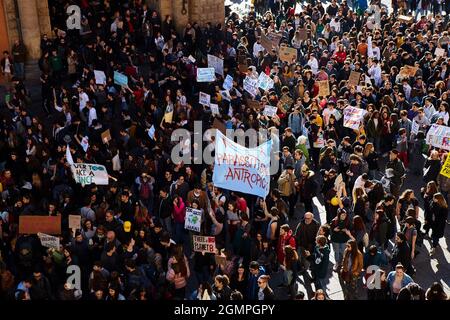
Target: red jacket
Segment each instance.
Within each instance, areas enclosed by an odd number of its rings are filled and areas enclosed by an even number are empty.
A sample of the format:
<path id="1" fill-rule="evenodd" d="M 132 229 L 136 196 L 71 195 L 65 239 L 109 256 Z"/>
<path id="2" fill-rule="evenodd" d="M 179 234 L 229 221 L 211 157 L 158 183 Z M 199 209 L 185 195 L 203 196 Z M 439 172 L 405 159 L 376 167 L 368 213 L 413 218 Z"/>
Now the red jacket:
<path id="1" fill-rule="evenodd" d="M 178 206 L 174 205 L 173 208 L 173 217 L 175 222 L 180 223 L 184 223 L 185 219 L 186 210 L 185 209 L 185 205 L 181 197 L 178 197 L 179 201 Z"/>
<path id="2" fill-rule="evenodd" d="M 288 245 L 294 248 L 296 248 L 296 242 L 291 229 L 290 231 L 289 229 L 288 233 L 283 236 L 280 236 L 279 241 L 278 239 L 277 254 L 278 262 L 283 265 L 285 255 L 284 251 L 284 247 Z"/>

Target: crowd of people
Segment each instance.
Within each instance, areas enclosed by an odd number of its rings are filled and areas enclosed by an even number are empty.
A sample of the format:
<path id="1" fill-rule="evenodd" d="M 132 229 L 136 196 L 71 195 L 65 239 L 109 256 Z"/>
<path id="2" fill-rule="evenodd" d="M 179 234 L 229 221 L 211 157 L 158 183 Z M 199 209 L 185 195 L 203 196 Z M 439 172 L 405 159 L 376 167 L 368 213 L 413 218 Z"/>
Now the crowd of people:
<path id="1" fill-rule="evenodd" d="M 0 112 L 0 300 L 155 300 L 159 299 L 230 300 L 329 299 L 329 278 L 336 273 L 346 299 L 444 300 L 448 297 L 441 282 L 424 285 L 415 279 L 423 270 L 415 270 L 415 260 L 424 242 L 430 240 L 429 260 L 443 255 L 440 245 L 447 224 L 450 178 L 439 173 L 448 153 L 427 143 L 425 137 L 432 123 L 448 126 L 450 95 L 448 1 L 393 1 L 393 12 L 386 10 L 379 1 L 332 1 L 326 8 L 321 1 L 306 1 L 300 10 L 295 10 L 296 1 L 257 1 L 242 17 L 232 11 L 223 23 L 199 25 L 194 20 L 177 32 L 171 16 L 162 17 L 142 1 L 78 1 L 82 11 L 81 30 L 66 30 L 66 8 L 72 1 L 49 1 L 54 34 L 42 35 L 40 62 L 41 97 L 31 97 L 24 83 L 24 47 L 18 40 L 11 52 L 5 50 L 1 65 L 8 87 Z M 171 133 L 178 128 L 193 131 L 194 121 L 201 121 L 205 130 L 212 127 L 216 119 L 229 129 L 278 129 L 280 170 L 271 176 L 270 193 L 265 199 L 246 193 L 217 188 L 212 182 L 213 165 L 173 163 Z M 19 216 L 61 216 L 60 249 L 43 247 L 37 235 L 19 233 Z M 67 157 L 67 147 L 74 162 L 105 165 L 110 177 L 108 186 L 76 184 Z M 208 53 L 224 60 L 224 74 L 233 77 L 233 87 L 227 91 L 222 88 L 224 77 L 217 75 L 215 82 L 196 82 L 196 68 L 206 67 Z M 272 88 L 252 94 L 243 89 L 244 77 L 256 78 L 264 72 L 275 82 Z M 367 111 L 357 130 L 344 127 L 343 110 L 347 105 Z M 193 251 L 193 235 L 215 236 L 216 253 Z M 202 215 L 200 232 L 185 230 L 186 208 L 200 209 Z M 282 45 L 297 49 L 297 58 L 291 62 L 281 61 L 277 53 Z M 209 94 L 221 113 L 213 114 L 208 106 L 199 104 L 199 91 Z M 280 41 L 268 51 L 261 43 L 261 35 L 279 33 Z M 69 229 L 69 215 L 81 215 L 82 229 Z M 407 178 L 423 182 L 422 190 L 405 189 L 404 183 Z M 74 266 L 80 267 L 81 287 L 69 281 Z M 312 294 L 298 290 L 299 278 L 315 287 Z M 323 96 L 316 81 L 328 80 L 330 95 Z M 128 85 L 118 85 L 114 80 L 114 70 L 128 78 Z M 348 84 L 351 70 L 362 73 L 357 85 Z M 277 114 L 271 117 L 263 113 L 265 105 L 277 106 Z M 94 69 L 105 72 L 106 84 L 97 83 Z M 326 208 L 326 217 L 319 219 L 317 201 Z M 416 67 L 414 74 L 404 72 L 405 66 Z M 419 10 L 418 17 L 399 19 Z M 166 110 L 173 110 L 172 120 L 165 117 Z M 307 30 L 307 39 L 301 38 L 301 30 Z M 443 55 L 435 55 L 436 48 L 443 49 Z M 112 139 L 101 135 L 108 129 Z M 420 126 L 414 134 L 413 121 Z"/>

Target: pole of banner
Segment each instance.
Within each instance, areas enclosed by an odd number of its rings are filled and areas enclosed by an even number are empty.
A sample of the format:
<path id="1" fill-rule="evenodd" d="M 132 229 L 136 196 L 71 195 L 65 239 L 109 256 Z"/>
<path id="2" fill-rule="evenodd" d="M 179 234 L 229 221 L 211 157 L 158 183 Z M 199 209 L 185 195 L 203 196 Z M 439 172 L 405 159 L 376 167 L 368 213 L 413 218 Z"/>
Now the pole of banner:
<path id="1" fill-rule="evenodd" d="M 116 182 L 118 181 L 118 179 L 108 174 L 108 177 Z"/>

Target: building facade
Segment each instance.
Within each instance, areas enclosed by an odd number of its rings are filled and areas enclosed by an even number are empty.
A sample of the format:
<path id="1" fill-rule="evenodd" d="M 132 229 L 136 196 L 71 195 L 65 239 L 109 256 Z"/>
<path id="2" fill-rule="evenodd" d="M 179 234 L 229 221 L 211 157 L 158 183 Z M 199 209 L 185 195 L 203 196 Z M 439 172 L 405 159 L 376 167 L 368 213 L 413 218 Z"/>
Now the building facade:
<path id="1" fill-rule="evenodd" d="M 171 15 L 177 30 L 180 34 L 188 22 L 196 22 L 203 26 L 206 22 L 217 23 L 224 23 L 225 17 L 225 8 L 224 4 L 225 0 L 148 0 L 147 3 L 151 9 L 156 9 L 160 14 L 163 21 L 167 15 Z"/>
<path id="2" fill-rule="evenodd" d="M 40 43 L 41 35 L 47 33 L 50 37 L 51 28 L 48 5 L 48 1 L 36 0 L 0 0 L 0 51 L 6 50 L 10 51 L 14 41 L 18 39 L 23 42 L 27 49 L 27 56 L 28 60 L 37 60 L 40 56 Z"/>
<path id="3" fill-rule="evenodd" d="M 32 62 L 40 57 L 40 39 L 43 34 L 48 34 L 51 38 L 51 26 L 49 14 L 48 0 L 0 0 L 0 49 L 2 53 L 5 50 L 10 51 L 13 44 L 16 39 L 21 40 L 25 45 L 27 49 L 27 59 Z M 188 22 L 196 22 L 202 25 L 207 22 L 218 23 L 223 23 L 225 18 L 224 0 L 147 0 L 149 7 L 158 11 L 163 19 L 168 15 L 172 16 L 174 22 L 178 32 L 182 32 Z"/>

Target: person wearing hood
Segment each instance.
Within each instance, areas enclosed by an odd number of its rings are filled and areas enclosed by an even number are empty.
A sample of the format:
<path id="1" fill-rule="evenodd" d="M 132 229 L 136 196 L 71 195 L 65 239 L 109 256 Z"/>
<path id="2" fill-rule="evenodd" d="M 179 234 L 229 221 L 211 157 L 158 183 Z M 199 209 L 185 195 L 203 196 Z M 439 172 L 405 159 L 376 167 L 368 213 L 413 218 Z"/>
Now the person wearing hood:
<path id="1" fill-rule="evenodd" d="M 316 290 L 320 289 L 325 290 L 326 288 L 325 279 L 327 278 L 329 263 L 330 248 L 329 248 L 326 237 L 322 235 L 316 236 L 316 244 L 313 251 L 311 253 L 309 252 L 306 253 L 307 256 L 311 256 L 312 260 L 311 268 L 312 270 L 312 274 L 314 279 Z"/>

